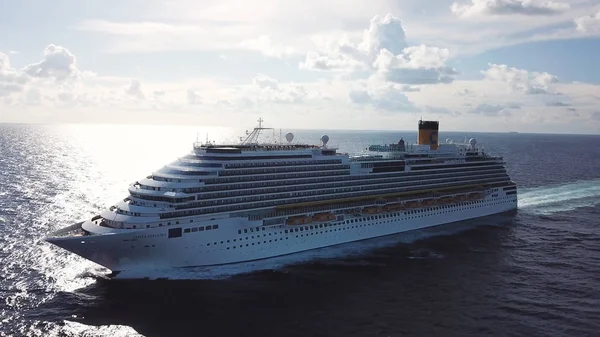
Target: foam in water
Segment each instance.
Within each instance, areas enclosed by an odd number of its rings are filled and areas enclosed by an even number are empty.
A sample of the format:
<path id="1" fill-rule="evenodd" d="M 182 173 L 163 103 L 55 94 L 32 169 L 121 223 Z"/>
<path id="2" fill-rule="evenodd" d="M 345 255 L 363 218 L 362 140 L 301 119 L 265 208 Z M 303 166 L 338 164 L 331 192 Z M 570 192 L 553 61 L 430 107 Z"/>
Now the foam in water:
<path id="1" fill-rule="evenodd" d="M 591 180 L 586 180 L 565 184 L 519 190 L 519 195 L 518 208 L 535 214 L 546 215 L 550 215 L 555 213 L 573 210 L 582 207 L 587 207 L 596 205 L 600 203 L 600 179 L 595 179 Z"/>

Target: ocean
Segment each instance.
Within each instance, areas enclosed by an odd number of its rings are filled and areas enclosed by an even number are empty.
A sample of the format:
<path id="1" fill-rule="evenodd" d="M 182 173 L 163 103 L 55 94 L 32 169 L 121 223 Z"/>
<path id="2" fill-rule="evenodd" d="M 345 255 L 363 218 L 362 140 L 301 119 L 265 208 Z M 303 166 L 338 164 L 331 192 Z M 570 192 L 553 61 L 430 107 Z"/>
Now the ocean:
<path id="1" fill-rule="evenodd" d="M 128 185 L 189 151 L 195 139 L 221 141 L 238 139 L 233 129 L 183 126 L 89 125 L 36 125 L 0 124 L 0 336 L 413 336 L 598 336 L 600 327 L 600 136 L 457 132 L 440 131 L 440 139 L 463 141 L 472 137 L 490 153 L 504 156 L 510 176 L 519 187 L 519 207 L 516 212 L 278 258 L 223 267 L 156 271 L 148 275 L 130 275 L 125 279 L 108 280 L 105 269 L 42 241 L 47 233 L 89 217 L 126 196 Z M 360 153 L 370 144 L 390 144 L 400 140 L 415 141 L 416 131 L 333 131 L 276 129 L 271 136 L 277 139 L 291 130 L 296 140 L 318 144 L 320 136 L 326 133 L 341 152 Z"/>

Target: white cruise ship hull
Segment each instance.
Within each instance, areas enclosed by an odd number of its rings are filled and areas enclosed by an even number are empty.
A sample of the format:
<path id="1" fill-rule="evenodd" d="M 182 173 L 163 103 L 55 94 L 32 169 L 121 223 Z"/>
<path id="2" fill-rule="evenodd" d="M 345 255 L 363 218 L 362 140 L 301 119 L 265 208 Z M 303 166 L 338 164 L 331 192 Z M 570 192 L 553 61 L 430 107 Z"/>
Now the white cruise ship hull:
<path id="1" fill-rule="evenodd" d="M 314 223 L 302 225 L 284 225 L 262 226 L 262 221 L 249 221 L 245 218 L 226 218 L 202 222 L 196 220 L 192 223 L 167 227 L 131 230 L 84 236 L 51 236 L 46 239 L 50 242 L 116 272 L 183 267 L 220 265 L 274 257 L 415 230 L 511 211 L 517 208 L 517 195 L 501 193 L 494 195 L 488 195 L 482 200 L 442 206 L 433 206 L 407 211 L 362 215 L 346 215 L 344 221 L 328 221 L 326 226 L 322 223 Z M 175 227 L 182 228 L 182 236 L 169 238 L 169 230 Z M 218 229 L 202 231 L 191 231 L 191 229 L 209 225 L 218 225 Z M 184 232 L 186 228 L 191 228 L 189 233 Z"/>

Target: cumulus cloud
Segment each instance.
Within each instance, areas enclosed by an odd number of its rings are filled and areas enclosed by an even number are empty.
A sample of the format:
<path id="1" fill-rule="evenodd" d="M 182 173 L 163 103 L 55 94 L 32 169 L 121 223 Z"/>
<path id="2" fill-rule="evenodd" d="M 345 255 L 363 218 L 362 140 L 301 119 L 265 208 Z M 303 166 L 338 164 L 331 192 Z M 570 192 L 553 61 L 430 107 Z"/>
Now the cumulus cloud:
<path id="1" fill-rule="evenodd" d="M 366 106 L 370 106 L 376 109 L 394 112 L 415 112 L 420 111 L 397 86 L 389 83 L 381 83 L 372 79 L 358 88 L 352 89 L 348 96 L 351 102 L 357 105 Z"/>
<path id="2" fill-rule="evenodd" d="M 258 99 L 261 101 L 269 101 L 277 103 L 297 103 L 302 101 L 306 98 L 308 94 L 306 90 L 303 86 L 293 83 L 280 84 L 279 81 L 262 74 L 258 74 L 253 80 L 253 84 L 258 90 Z"/>
<path id="3" fill-rule="evenodd" d="M 305 61 L 300 63 L 300 68 L 302 69 L 326 71 L 333 70 L 347 71 L 348 70 L 359 69 L 364 67 L 364 63 L 349 56 L 342 53 L 334 53 L 327 55 L 321 55 L 315 52 L 308 52 L 306 56 Z"/>
<path id="4" fill-rule="evenodd" d="M 378 71 L 384 74 L 386 79 L 390 82 L 415 85 L 424 84 L 449 83 L 454 80 L 453 75 L 457 74 L 456 70 L 445 65 L 449 52 L 447 49 L 422 45 L 405 48 L 402 54 L 395 56 L 386 49 L 381 50 L 374 64 Z"/>
<path id="5" fill-rule="evenodd" d="M 465 17 L 474 16 L 497 15 L 509 15 L 516 14 L 532 16 L 546 15 L 554 15 L 567 11 L 570 7 L 567 3 L 542 0 L 471 0 L 471 4 L 462 4 L 455 2 L 450 6 L 451 10 L 455 15 Z"/>
<path id="6" fill-rule="evenodd" d="M 7 54 L 0 53 L 0 97 L 7 97 L 14 93 L 19 92 L 23 90 L 23 86 L 28 80 L 27 76 L 21 72 L 11 67 L 10 60 Z"/>
<path id="7" fill-rule="evenodd" d="M 300 68 L 316 70 L 334 70 L 351 71 L 361 69 L 376 72 L 391 82 L 408 85 L 451 83 L 456 72 L 453 68 L 444 65 L 450 54 L 448 49 L 424 45 L 407 46 L 405 32 L 400 19 L 388 14 L 384 16 L 377 15 L 370 20 L 369 28 L 364 31 L 361 40 L 355 43 L 345 38 L 330 45 L 319 53 L 315 52 L 307 53 L 305 61 L 300 64 Z"/>
<path id="8" fill-rule="evenodd" d="M 369 27 L 364 30 L 360 40 L 354 42 L 345 36 L 336 41 L 330 42 L 316 41 L 320 46 L 320 51 L 307 53 L 305 61 L 300 64 L 300 68 L 312 70 L 327 71 L 340 71 L 355 78 L 368 78 L 367 83 L 358 88 L 352 89 L 348 94 L 350 101 L 357 105 L 368 106 L 385 111 L 414 112 L 420 110 L 408 98 L 403 92 L 418 92 L 422 89 L 418 86 L 453 82 L 457 71 L 445 64 L 450 55 L 449 49 L 425 45 L 408 46 L 406 40 L 406 34 L 400 19 L 388 14 L 384 16 L 376 15 L 370 20 Z"/>
<path id="9" fill-rule="evenodd" d="M 489 69 L 482 72 L 486 80 L 496 81 L 500 81 L 508 83 L 514 91 L 523 92 L 527 94 L 557 94 L 549 89 L 551 85 L 559 81 L 557 77 L 546 72 L 541 73 L 537 72 L 530 72 L 526 70 L 519 69 L 505 65 L 489 64 Z"/>
<path id="10" fill-rule="evenodd" d="M 50 44 L 44 49 L 44 59 L 36 63 L 30 64 L 22 69 L 26 74 L 32 77 L 49 78 L 54 78 L 57 80 L 62 80 L 78 76 L 80 73 L 76 65 L 76 58 L 70 51 L 63 47 Z"/>
<path id="11" fill-rule="evenodd" d="M 576 28 L 579 32 L 586 33 L 600 33 L 600 10 L 596 13 L 589 16 L 585 16 L 574 19 Z"/>
<path id="12" fill-rule="evenodd" d="M 385 49 L 389 51 L 395 55 L 401 53 L 406 46 L 405 36 L 405 32 L 400 19 L 389 14 L 383 16 L 377 15 L 370 20 L 370 25 L 369 29 L 365 30 L 363 34 L 363 39 L 357 48 L 368 55 L 376 55 L 380 50 Z"/>

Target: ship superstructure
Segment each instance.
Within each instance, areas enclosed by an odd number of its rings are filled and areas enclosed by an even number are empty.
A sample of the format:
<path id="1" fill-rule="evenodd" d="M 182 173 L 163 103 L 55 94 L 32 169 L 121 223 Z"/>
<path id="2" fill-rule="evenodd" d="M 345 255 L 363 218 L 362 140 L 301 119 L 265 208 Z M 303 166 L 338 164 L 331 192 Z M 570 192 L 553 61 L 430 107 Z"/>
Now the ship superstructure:
<path id="1" fill-rule="evenodd" d="M 513 210 L 517 205 L 517 190 L 507 173 L 503 158 L 487 154 L 473 139 L 464 144 L 438 143 L 439 122 L 435 121 L 420 121 L 417 144 L 406 144 L 402 139 L 396 144 L 369 146 L 369 153 L 365 155 L 338 153 L 337 148 L 328 145 L 329 137 L 324 134 L 319 145 L 293 143 L 293 133 L 286 134 L 286 142 L 259 143 L 259 135 L 265 129 L 259 119 L 259 126 L 235 144 L 194 143 L 192 151 L 148 176 L 131 184 L 126 198 L 90 219 L 53 233 L 46 240 L 115 271 L 145 268 L 179 267 L 214 265 L 260 259 L 403 232 Z"/>

